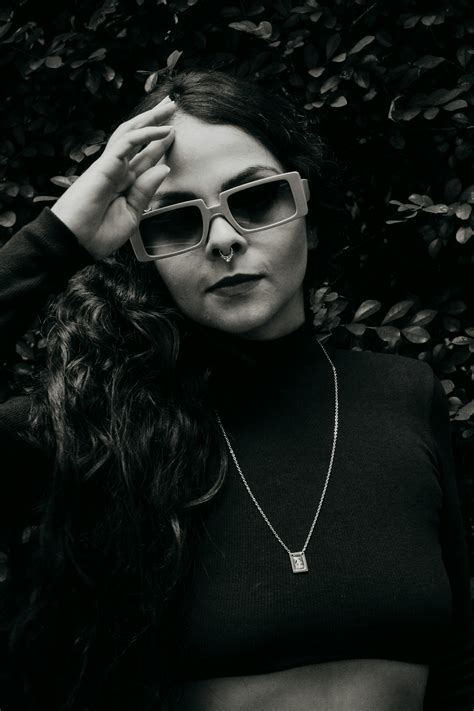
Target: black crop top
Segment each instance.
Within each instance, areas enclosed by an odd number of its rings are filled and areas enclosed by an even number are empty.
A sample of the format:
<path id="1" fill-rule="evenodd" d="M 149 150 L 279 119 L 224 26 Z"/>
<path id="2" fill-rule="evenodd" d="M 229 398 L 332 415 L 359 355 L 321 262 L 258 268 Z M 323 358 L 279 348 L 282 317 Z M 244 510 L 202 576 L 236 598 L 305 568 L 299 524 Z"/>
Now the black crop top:
<path id="1" fill-rule="evenodd" d="M 339 379 L 339 433 L 333 469 L 322 509 L 306 553 L 309 571 L 303 574 L 292 574 L 288 554 L 275 538 L 251 500 L 233 463 L 223 488 L 202 517 L 192 588 L 192 605 L 183 625 L 184 651 L 181 670 L 184 679 L 265 673 L 311 663 L 354 658 L 379 658 L 433 664 L 445 650 L 455 617 L 466 614 L 468 599 L 461 554 L 462 544 L 449 445 L 446 397 L 428 365 L 398 356 L 328 349 Z M 310 328 L 304 328 L 272 342 L 242 344 L 253 363 L 236 358 L 220 365 L 216 379 L 216 405 L 251 489 L 279 535 L 292 551 L 302 549 L 320 498 L 330 458 L 334 420 L 334 391 L 332 371 Z"/>
<path id="2" fill-rule="evenodd" d="M 340 424 L 333 470 L 321 512 L 306 552 L 310 572 L 293 575 L 288 557 L 256 509 L 232 463 L 221 491 L 201 512 L 190 601 L 180 614 L 178 677 L 187 680 L 219 676 L 265 673 L 311 663 L 354 658 L 388 658 L 430 665 L 426 708 L 471 711 L 474 695 L 468 578 L 463 533 L 451 458 L 446 397 L 427 364 L 398 356 L 339 350 L 327 346 L 339 378 Z M 332 372 L 310 328 L 303 327 L 288 336 L 268 342 L 246 342 L 231 338 L 214 359 L 214 401 L 250 486 L 279 535 L 292 550 L 300 550 L 313 518 L 329 463 L 333 432 L 334 394 Z M 0 320 L 4 348 L 16 338 L 48 293 L 60 289 L 70 275 L 91 260 L 66 228 L 47 210 L 3 248 L 0 261 Z M 0 405 L 0 430 L 3 451 L 11 450 L 19 463 L 14 476 L 1 475 L 0 513 L 3 521 L 26 522 L 34 491 L 44 486 L 43 474 L 25 465 L 34 460 L 14 435 L 26 418 L 27 403 L 16 399 Z"/>

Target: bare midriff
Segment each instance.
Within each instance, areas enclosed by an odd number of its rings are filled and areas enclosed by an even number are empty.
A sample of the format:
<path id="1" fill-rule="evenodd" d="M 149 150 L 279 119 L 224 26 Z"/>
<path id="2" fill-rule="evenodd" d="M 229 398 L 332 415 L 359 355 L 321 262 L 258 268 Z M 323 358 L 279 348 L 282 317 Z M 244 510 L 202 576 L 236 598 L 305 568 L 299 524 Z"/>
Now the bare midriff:
<path id="1" fill-rule="evenodd" d="M 184 684 L 175 700 L 167 707 L 167 711 L 398 711 L 422 711 L 428 672 L 428 666 L 397 661 L 372 659 L 338 661 L 304 666 L 268 674 L 208 679 Z"/>

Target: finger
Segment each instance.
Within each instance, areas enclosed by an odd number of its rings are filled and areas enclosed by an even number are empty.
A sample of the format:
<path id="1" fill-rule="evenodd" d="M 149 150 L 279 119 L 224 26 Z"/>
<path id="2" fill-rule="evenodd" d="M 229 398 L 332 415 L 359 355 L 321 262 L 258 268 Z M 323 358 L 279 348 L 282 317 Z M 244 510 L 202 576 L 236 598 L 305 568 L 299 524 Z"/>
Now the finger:
<path id="1" fill-rule="evenodd" d="M 164 180 L 170 172 L 170 168 L 165 164 L 159 164 L 144 172 L 133 184 L 130 188 L 127 194 L 127 201 L 139 218 L 142 214 L 148 206 L 151 200 Z"/>
<path id="2" fill-rule="evenodd" d="M 141 128 L 130 131 L 112 144 L 107 144 L 103 156 L 113 155 L 119 159 L 126 159 L 130 160 L 146 145 L 152 141 L 164 139 L 168 136 L 171 130 L 171 126 L 148 126 L 150 127 Z"/>
<path id="3" fill-rule="evenodd" d="M 137 177 L 150 168 L 157 164 L 158 162 L 164 155 L 171 145 L 174 139 L 174 133 L 172 130 L 164 139 L 157 141 L 153 141 L 146 146 L 146 147 L 136 154 L 130 162 L 129 168 Z"/>
<path id="4" fill-rule="evenodd" d="M 159 125 L 169 120 L 174 113 L 176 109 L 175 103 L 167 98 L 154 107 L 123 123 L 114 131 L 109 140 L 110 144 L 115 142 L 128 132 L 148 126 Z"/>

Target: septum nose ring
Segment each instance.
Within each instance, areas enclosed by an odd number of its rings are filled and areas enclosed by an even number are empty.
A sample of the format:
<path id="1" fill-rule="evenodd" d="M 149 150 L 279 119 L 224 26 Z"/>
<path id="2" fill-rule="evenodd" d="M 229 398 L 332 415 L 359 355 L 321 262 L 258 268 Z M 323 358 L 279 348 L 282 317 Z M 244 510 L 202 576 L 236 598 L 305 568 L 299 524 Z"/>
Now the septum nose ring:
<path id="1" fill-rule="evenodd" d="M 228 254 L 224 254 L 220 249 L 218 250 L 219 254 L 219 255 L 226 263 L 230 263 L 234 255 L 234 252 L 232 247 L 230 247 L 230 250 Z"/>

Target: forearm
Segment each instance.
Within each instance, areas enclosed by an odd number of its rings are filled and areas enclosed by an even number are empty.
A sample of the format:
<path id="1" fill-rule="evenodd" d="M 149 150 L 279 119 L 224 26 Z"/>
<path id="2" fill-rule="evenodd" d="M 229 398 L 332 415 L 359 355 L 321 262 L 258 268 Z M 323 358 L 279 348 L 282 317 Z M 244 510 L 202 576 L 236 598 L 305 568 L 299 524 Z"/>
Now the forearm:
<path id="1" fill-rule="evenodd" d="M 0 251 L 0 358 L 4 358 L 44 303 L 50 294 L 60 291 L 75 272 L 93 261 L 92 257 L 78 242 L 74 235 L 49 209 L 45 209 L 35 220 L 24 227 L 10 239 Z"/>

